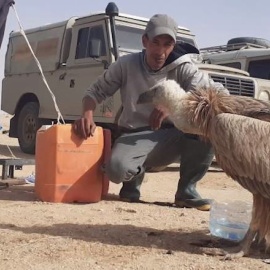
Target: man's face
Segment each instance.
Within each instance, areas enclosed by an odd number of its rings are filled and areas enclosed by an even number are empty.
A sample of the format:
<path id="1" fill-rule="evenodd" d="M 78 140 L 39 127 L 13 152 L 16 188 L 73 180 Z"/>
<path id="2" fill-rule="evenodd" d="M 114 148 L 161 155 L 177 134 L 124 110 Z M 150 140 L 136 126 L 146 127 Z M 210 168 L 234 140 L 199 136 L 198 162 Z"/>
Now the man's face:
<path id="1" fill-rule="evenodd" d="M 142 39 L 143 45 L 146 50 L 146 62 L 149 67 L 154 71 L 156 71 L 162 68 L 166 60 L 173 49 L 175 44 L 175 42 L 171 36 L 167 35 L 161 35 L 157 36 L 152 39 L 149 39 L 145 34 Z"/>

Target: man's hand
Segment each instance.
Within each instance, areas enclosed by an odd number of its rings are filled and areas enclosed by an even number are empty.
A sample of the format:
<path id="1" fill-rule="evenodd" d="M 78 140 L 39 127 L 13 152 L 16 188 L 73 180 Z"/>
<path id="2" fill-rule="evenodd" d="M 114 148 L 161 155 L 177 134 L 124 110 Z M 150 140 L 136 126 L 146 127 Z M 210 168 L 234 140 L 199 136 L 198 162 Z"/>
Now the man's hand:
<path id="1" fill-rule="evenodd" d="M 163 121 L 165 119 L 168 117 L 168 113 L 159 109 L 155 108 L 152 112 L 149 118 L 149 123 L 150 127 L 154 130 L 158 130 L 160 128 Z"/>
<path id="2" fill-rule="evenodd" d="M 75 134 L 84 139 L 87 139 L 88 137 L 93 136 L 96 128 L 96 125 L 93 119 L 93 110 L 94 112 L 96 106 L 95 103 L 92 98 L 88 97 L 85 97 L 83 101 L 83 113 L 81 118 L 75 121 L 74 122 L 72 127 Z"/>
<path id="3" fill-rule="evenodd" d="M 83 114 L 85 115 L 84 116 L 77 120 L 75 120 L 72 127 L 73 127 L 73 132 L 74 130 L 75 134 L 84 139 L 86 139 L 91 136 L 93 136 L 96 128 L 96 125 L 94 121 L 93 120 L 92 112 L 87 112 Z"/>

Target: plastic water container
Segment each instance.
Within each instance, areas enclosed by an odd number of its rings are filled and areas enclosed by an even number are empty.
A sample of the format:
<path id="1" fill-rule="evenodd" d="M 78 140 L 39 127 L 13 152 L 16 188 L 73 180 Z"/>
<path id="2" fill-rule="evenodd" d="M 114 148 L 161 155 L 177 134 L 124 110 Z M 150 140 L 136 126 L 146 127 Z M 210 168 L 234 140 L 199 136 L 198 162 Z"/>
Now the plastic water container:
<path id="1" fill-rule="evenodd" d="M 226 239 L 237 241 L 241 241 L 244 237 L 248 230 L 251 221 L 252 205 L 251 203 L 241 201 L 227 202 L 218 202 L 214 201 L 211 207 L 210 214 L 210 232 L 212 235 Z"/>
<path id="2" fill-rule="evenodd" d="M 94 136 L 84 140 L 75 135 L 70 124 L 64 125 L 55 125 L 41 128 L 37 133 L 36 146 L 36 168 L 35 191 L 37 197 L 43 201 L 52 202 L 63 202 L 67 203 L 74 202 L 81 202 L 88 203 L 97 202 L 101 200 L 103 196 L 107 194 L 109 186 L 109 181 L 102 171 L 102 167 L 110 155 L 111 148 L 110 139 L 110 131 L 97 127 L 95 131 Z"/>

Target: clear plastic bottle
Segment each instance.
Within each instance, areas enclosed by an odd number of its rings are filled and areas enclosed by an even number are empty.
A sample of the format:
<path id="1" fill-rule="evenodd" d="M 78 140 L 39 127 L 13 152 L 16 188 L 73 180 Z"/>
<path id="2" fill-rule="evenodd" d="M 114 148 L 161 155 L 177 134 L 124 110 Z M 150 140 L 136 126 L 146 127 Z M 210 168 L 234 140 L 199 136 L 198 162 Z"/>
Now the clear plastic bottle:
<path id="1" fill-rule="evenodd" d="M 241 201 L 227 202 L 220 202 L 214 201 L 211 207 L 210 214 L 210 231 L 212 235 L 223 238 L 236 241 L 241 241 L 244 237 L 249 227 L 251 219 L 252 205 L 251 203 Z"/>

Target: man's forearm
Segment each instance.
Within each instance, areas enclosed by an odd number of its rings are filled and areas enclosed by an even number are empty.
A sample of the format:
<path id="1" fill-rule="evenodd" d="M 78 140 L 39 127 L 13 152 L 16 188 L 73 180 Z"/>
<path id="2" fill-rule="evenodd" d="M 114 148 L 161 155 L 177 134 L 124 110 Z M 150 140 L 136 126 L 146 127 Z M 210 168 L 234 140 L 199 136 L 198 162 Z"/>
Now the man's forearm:
<path id="1" fill-rule="evenodd" d="M 89 114 L 90 112 L 93 113 L 94 109 L 95 111 L 96 105 L 96 104 L 94 100 L 92 99 L 94 98 L 89 97 L 85 97 L 83 100 L 83 104 L 82 108 L 83 106 L 82 116 L 86 115 L 84 114 Z"/>

